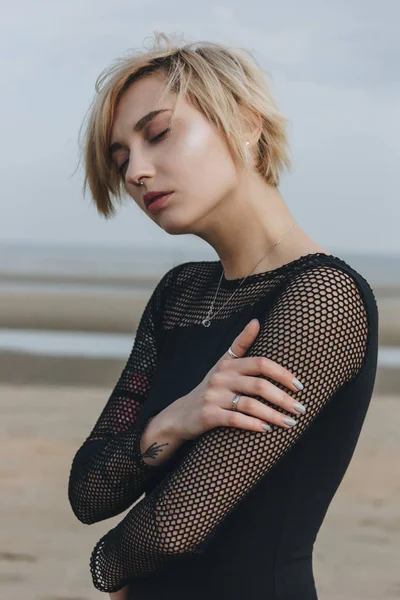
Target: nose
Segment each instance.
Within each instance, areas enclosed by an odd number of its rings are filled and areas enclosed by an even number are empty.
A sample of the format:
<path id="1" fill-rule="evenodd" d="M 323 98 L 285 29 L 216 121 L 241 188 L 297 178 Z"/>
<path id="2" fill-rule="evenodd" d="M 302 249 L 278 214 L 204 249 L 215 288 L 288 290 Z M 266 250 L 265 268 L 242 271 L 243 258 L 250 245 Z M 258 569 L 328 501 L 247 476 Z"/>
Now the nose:
<path id="1" fill-rule="evenodd" d="M 151 162 L 146 161 L 144 157 L 141 158 L 136 155 L 134 160 L 132 156 L 128 163 L 126 173 L 126 183 L 129 183 L 139 188 L 143 187 L 140 183 L 141 180 L 148 179 L 154 177 L 154 166 L 149 163 Z"/>

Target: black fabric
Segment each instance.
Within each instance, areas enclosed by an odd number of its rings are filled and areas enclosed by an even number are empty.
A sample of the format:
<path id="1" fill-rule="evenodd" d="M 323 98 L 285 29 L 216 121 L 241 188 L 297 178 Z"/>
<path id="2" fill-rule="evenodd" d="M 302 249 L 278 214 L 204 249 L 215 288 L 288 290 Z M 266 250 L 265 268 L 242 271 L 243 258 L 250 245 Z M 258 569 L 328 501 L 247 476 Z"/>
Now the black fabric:
<path id="1" fill-rule="evenodd" d="M 74 512 L 83 523 L 94 523 L 123 512 L 146 492 L 117 525 L 99 540 L 89 558 L 94 587 L 105 592 L 115 591 L 129 584 L 129 597 L 136 600 L 202 598 L 256 599 L 261 595 L 268 600 L 315 600 L 317 596 L 312 569 L 313 545 L 329 505 L 351 461 L 372 394 L 376 373 L 378 341 L 378 311 L 374 294 L 366 279 L 338 256 L 310 253 L 273 270 L 249 276 L 239 289 L 240 280 L 223 280 L 213 310 L 221 308 L 236 288 L 238 292 L 212 320 L 209 329 L 201 325 L 213 300 L 222 271 L 221 261 L 191 261 L 173 268 L 160 281 L 145 308 L 126 367 L 92 431 L 74 458 L 69 481 L 69 499 Z M 203 378 L 253 316 L 260 320 L 261 330 L 246 356 L 265 356 L 290 369 L 305 387 L 295 393 L 279 383 L 263 376 L 306 406 L 306 412 L 295 417 L 297 425 L 288 430 L 274 424 L 267 434 L 230 427 L 217 427 L 182 445 L 170 459 L 158 467 L 147 465 L 141 458 L 139 440 L 149 418 L 192 390 Z M 268 404 L 262 396 L 254 397 Z"/>

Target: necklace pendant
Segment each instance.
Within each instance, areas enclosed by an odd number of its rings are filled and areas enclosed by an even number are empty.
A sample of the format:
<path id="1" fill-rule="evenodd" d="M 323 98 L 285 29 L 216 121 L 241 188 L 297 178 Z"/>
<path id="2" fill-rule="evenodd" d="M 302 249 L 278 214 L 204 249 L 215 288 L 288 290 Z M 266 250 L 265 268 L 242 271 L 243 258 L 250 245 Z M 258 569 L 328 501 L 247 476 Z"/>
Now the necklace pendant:
<path id="1" fill-rule="evenodd" d="M 210 319 L 206 318 L 207 319 L 202 320 L 202 325 L 205 327 L 209 327 L 211 322 Z"/>

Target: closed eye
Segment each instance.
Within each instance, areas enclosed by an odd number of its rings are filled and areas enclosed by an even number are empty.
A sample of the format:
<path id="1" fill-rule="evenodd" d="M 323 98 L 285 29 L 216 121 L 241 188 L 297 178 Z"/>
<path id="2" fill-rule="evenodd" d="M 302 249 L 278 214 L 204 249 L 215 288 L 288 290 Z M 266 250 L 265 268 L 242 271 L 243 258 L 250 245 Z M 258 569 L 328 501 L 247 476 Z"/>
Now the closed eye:
<path id="1" fill-rule="evenodd" d="M 153 143 L 156 142 L 165 136 L 170 130 L 170 128 L 167 128 L 159 134 L 150 140 L 149 139 L 149 143 Z"/>
<path id="2" fill-rule="evenodd" d="M 149 143 L 154 144 L 152 143 L 156 143 L 165 137 L 166 137 L 166 134 L 170 132 L 171 128 L 167 128 L 159 134 L 153 138 L 149 140 Z M 125 168 L 129 161 L 127 159 L 118 169 L 118 170 L 122 175 Z"/>

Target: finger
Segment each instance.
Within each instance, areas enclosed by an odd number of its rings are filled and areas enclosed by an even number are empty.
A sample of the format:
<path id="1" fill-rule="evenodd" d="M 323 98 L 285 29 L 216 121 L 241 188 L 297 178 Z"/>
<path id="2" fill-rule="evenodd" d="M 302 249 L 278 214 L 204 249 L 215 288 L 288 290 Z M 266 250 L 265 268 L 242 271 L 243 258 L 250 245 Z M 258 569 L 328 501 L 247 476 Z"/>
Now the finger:
<path id="1" fill-rule="evenodd" d="M 256 319 L 252 319 L 235 339 L 231 344 L 231 348 L 235 355 L 242 357 L 253 343 L 255 338 L 259 331 L 260 327 L 259 321 Z M 235 359 L 227 351 L 222 358 Z"/>
<path id="2" fill-rule="evenodd" d="M 297 416 L 306 412 L 306 407 L 300 403 L 297 399 L 293 398 L 287 393 L 274 385 L 265 379 L 242 376 L 231 385 L 233 389 L 241 390 L 237 393 L 242 393 L 252 397 L 254 401 L 246 404 L 251 407 L 251 413 L 261 417 L 262 418 L 269 413 L 268 407 L 253 396 L 258 396 L 280 408 Z M 286 415 L 279 413 L 281 417 Z"/>
<path id="3" fill-rule="evenodd" d="M 261 356 L 259 357 L 244 357 L 236 361 L 235 368 L 239 374 L 246 375 L 264 375 L 284 385 L 288 388 L 294 391 L 300 391 L 305 388 L 302 383 L 298 380 L 292 372 L 276 362 L 266 357 Z"/>
<path id="4" fill-rule="evenodd" d="M 249 396 L 241 396 L 237 405 L 237 410 L 271 425 L 277 425 L 286 429 L 292 429 L 298 422 L 291 416 L 289 417 L 269 406 Z M 296 413 L 298 417 L 300 415 Z"/>
<path id="5" fill-rule="evenodd" d="M 271 429 L 271 425 L 258 418 L 246 415 L 239 411 L 226 410 L 222 410 L 219 420 L 222 426 L 234 427 L 236 428 L 264 433 L 264 434 Z"/>
<path id="6" fill-rule="evenodd" d="M 260 422 L 278 426 L 287 429 L 293 428 L 297 423 L 296 419 L 291 416 L 289 418 L 287 415 L 283 414 L 269 406 L 249 396 L 241 395 L 237 404 L 237 410 L 230 409 L 230 412 L 237 413 L 241 413 Z"/>

